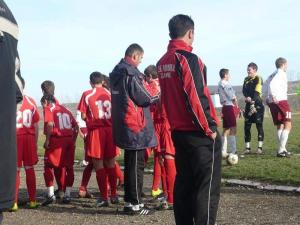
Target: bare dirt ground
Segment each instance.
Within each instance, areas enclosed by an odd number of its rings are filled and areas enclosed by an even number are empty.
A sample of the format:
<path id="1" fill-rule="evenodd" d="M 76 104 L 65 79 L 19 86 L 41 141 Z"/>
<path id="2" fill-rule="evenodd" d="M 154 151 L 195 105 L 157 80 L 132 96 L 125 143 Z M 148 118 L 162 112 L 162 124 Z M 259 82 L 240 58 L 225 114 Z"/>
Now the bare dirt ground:
<path id="1" fill-rule="evenodd" d="M 122 203 L 118 206 L 111 206 L 107 208 L 95 208 L 96 198 L 90 199 L 81 199 L 77 198 L 77 192 L 80 182 L 83 168 L 75 165 L 75 176 L 74 189 L 72 193 L 73 198 L 72 203 L 68 205 L 56 203 L 46 207 L 40 207 L 34 210 L 26 208 L 26 204 L 20 205 L 18 211 L 13 213 L 5 212 L 4 217 L 3 225 L 30 225 L 34 224 L 75 225 L 92 225 L 96 224 L 107 225 L 150 224 L 171 225 L 175 224 L 174 220 L 173 211 L 157 211 L 154 215 L 148 216 L 128 216 L 122 214 Z M 268 192 L 240 187 L 222 187 L 221 197 L 217 220 L 217 225 L 258 225 L 262 224 L 269 225 L 295 225 L 300 224 L 300 195 L 281 193 Z M 45 190 L 42 165 L 38 165 L 36 169 L 38 193 L 38 202 L 42 201 Z M 22 176 L 20 194 L 20 201 L 24 202 L 27 198 L 24 175 L 23 172 Z M 144 190 L 146 194 L 150 193 L 152 178 L 151 174 L 145 174 Z M 93 194 L 97 196 L 97 186 L 94 173 L 89 185 L 89 189 Z M 150 195 L 145 200 L 146 203 L 150 201 Z M 118 191 L 121 197 L 122 191 Z M 153 202 L 148 205 L 153 206 Z"/>

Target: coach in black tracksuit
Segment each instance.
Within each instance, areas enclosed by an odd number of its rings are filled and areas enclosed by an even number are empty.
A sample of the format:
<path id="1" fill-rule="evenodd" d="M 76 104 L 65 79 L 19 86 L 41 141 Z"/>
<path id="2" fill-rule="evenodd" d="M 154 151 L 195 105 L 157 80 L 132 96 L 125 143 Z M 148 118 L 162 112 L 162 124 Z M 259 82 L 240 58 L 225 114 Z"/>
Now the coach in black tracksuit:
<path id="1" fill-rule="evenodd" d="M 16 105 L 22 101 L 22 92 L 21 94 L 22 85 L 20 81 L 19 64 L 17 49 L 18 35 L 18 26 L 11 12 L 3 0 L 0 0 L 0 100 L 1 104 L 0 111 L 0 212 L 5 209 L 11 208 L 15 199 L 15 189 L 16 167 Z"/>
<path id="2" fill-rule="evenodd" d="M 157 65 L 161 90 L 161 98 L 162 104 L 166 111 L 171 128 L 172 138 L 175 148 L 175 161 L 177 174 L 174 189 L 174 212 L 177 225 L 214 225 L 216 218 L 220 194 L 221 172 L 221 143 L 220 136 L 217 131 L 218 120 L 210 96 L 206 83 L 206 68 L 199 57 L 192 53 L 192 45 L 194 38 L 194 23 L 190 17 L 185 15 L 176 15 L 169 22 L 170 40 L 167 53 L 160 59 Z"/>
<path id="3" fill-rule="evenodd" d="M 137 44 L 132 44 L 127 49 L 125 53 L 125 58 L 121 60 L 111 73 L 110 78 L 112 101 L 112 118 L 114 143 L 119 147 L 125 150 L 124 161 L 125 166 L 124 173 L 124 190 L 125 194 L 124 199 L 125 203 L 124 212 L 146 215 L 151 211 L 144 209 L 141 200 L 141 195 L 143 183 L 144 159 L 145 149 L 157 146 L 157 142 L 151 117 L 149 108 L 150 104 L 154 103 L 158 100 L 158 96 L 152 97 L 146 90 L 143 85 L 144 76 L 137 68 L 143 56 L 143 49 Z"/>

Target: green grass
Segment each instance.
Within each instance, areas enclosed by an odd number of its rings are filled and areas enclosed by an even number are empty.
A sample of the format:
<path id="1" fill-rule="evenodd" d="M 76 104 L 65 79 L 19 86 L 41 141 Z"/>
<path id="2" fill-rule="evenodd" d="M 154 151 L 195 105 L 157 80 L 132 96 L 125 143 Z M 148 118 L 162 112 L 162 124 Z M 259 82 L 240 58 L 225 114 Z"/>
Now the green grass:
<path id="1" fill-rule="evenodd" d="M 287 148 L 294 154 L 291 158 L 276 158 L 277 142 L 275 135 L 276 131 L 270 117 L 266 117 L 264 122 L 265 138 L 263 150 L 265 154 L 260 156 L 253 154 L 239 159 L 239 163 L 234 166 L 229 166 L 223 161 L 222 176 L 224 178 L 247 179 L 278 184 L 293 185 L 300 185 L 300 115 L 293 115 L 292 122 L 293 127 L 289 137 Z M 238 129 L 237 140 L 238 152 L 241 153 L 244 149 L 244 137 L 243 126 L 244 120 L 239 118 L 238 123 Z M 79 136 L 77 141 L 75 158 L 81 160 L 83 157 L 83 141 Z M 255 124 L 252 125 L 252 144 L 251 148 L 255 153 L 257 146 L 257 134 Z M 42 134 L 39 139 L 39 154 L 41 157 L 44 153 L 43 145 L 44 137 Z M 150 157 L 148 164 L 149 168 L 153 165 L 153 161 Z M 121 155 L 118 160 L 123 165 L 122 155 Z"/>

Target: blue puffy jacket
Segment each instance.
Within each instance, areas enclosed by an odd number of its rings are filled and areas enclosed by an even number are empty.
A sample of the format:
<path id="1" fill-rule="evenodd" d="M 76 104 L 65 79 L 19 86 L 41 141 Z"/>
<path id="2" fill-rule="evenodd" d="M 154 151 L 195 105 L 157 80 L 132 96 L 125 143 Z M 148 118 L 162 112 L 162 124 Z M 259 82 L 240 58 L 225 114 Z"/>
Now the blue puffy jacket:
<path id="1" fill-rule="evenodd" d="M 114 142 L 118 147 L 129 150 L 137 150 L 157 146 L 157 142 L 154 130 L 153 122 L 150 113 L 149 106 L 158 100 L 159 96 L 152 96 L 148 93 L 143 84 L 144 75 L 134 66 L 128 63 L 123 58 L 115 67 L 110 74 L 110 79 L 112 103 L 112 112 L 113 134 Z"/>

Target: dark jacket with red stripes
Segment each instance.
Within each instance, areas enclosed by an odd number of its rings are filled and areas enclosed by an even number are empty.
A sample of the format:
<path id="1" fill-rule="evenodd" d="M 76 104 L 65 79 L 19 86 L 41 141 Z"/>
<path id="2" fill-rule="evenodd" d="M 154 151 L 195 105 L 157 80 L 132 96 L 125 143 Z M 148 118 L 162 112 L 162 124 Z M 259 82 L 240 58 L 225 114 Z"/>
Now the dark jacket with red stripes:
<path id="1" fill-rule="evenodd" d="M 114 142 L 118 147 L 129 150 L 137 150 L 157 146 L 157 142 L 152 121 L 150 114 L 149 106 L 158 100 L 158 96 L 152 96 L 148 93 L 143 84 L 144 75 L 134 66 L 122 59 L 110 74 L 111 93 L 112 103 L 112 113 L 113 135 Z"/>
<path id="2" fill-rule="evenodd" d="M 161 88 L 161 95 L 162 103 L 165 108 L 169 122 L 171 126 L 171 130 L 182 131 L 200 131 L 207 136 L 211 137 L 212 134 L 217 130 L 218 120 L 215 109 L 214 109 L 208 88 L 206 84 L 206 68 L 199 57 L 192 53 L 192 47 L 180 40 L 171 40 L 169 44 L 167 53 L 161 58 L 157 64 L 160 84 Z"/>

